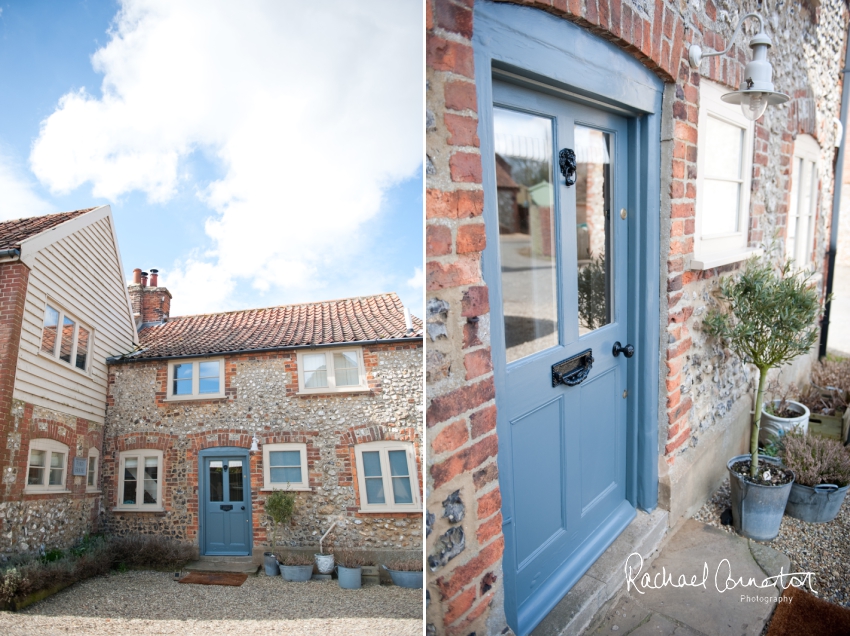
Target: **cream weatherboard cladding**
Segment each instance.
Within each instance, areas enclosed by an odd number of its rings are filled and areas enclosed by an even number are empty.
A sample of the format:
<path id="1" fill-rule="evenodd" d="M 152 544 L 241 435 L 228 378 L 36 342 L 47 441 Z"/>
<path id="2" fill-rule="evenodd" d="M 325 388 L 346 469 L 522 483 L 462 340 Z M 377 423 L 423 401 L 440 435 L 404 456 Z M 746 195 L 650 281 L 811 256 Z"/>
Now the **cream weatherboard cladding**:
<path id="1" fill-rule="evenodd" d="M 106 358 L 132 349 L 136 339 L 110 208 L 105 205 L 22 243 L 21 258 L 30 268 L 13 399 L 56 410 L 103 424 L 107 387 Z M 88 367 L 85 372 L 40 352 L 45 305 L 49 300 L 93 329 L 92 342 Z"/>

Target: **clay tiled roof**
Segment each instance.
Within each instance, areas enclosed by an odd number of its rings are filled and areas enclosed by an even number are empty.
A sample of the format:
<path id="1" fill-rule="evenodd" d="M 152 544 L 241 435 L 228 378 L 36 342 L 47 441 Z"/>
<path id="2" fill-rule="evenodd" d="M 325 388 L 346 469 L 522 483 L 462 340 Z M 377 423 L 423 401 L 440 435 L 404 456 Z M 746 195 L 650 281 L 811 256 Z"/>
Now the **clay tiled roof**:
<path id="1" fill-rule="evenodd" d="M 23 241 L 94 209 L 90 208 L 80 210 L 0 222 L 0 249 L 19 249 Z"/>
<path id="2" fill-rule="evenodd" d="M 412 317 L 413 333 L 406 335 L 403 304 L 394 292 L 374 296 L 201 315 L 173 317 L 163 324 L 146 327 L 139 332 L 140 345 L 136 352 L 119 357 L 124 360 L 131 360 L 213 354 L 242 351 L 284 348 L 315 344 L 328 344 L 401 339 L 422 339 L 423 323 L 419 318 Z"/>

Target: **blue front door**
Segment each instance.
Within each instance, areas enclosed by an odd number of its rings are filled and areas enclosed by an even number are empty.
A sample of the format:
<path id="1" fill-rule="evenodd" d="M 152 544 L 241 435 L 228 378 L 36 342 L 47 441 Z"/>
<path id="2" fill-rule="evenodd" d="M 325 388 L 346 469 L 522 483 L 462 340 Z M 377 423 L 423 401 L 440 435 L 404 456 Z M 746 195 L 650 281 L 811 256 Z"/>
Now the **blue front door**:
<path id="1" fill-rule="evenodd" d="M 249 474 L 247 457 L 241 456 L 202 457 L 204 474 L 203 503 L 203 532 L 204 540 L 203 553 L 207 555 L 251 555 L 251 514 Z"/>
<path id="2" fill-rule="evenodd" d="M 636 514 L 627 497 L 627 389 L 630 362 L 623 353 L 615 355 L 615 346 L 627 347 L 629 256 L 627 199 L 629 195 L 629 123 L 626 117 L 527 87 L 493 79 L 492 141 L 495 182 L 486 222 L 498 226 L 498 245 L 487 244 L 498 254 L 498 267 L 484 271 L 491 289 L 492 333 L 500 425 L 500 482 L 508 507 L 504 520 L 506 588 L 518 633 L 526 634 L 572 586 Z"/>

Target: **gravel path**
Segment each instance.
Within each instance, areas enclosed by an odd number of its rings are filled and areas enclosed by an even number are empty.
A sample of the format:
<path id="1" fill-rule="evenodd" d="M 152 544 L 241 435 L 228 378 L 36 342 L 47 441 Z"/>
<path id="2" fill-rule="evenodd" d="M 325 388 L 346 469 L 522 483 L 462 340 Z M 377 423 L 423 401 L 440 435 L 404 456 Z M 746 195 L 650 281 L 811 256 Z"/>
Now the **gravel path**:
<path id="1" fill-rule="evenodd" d="M 100 577 L 78 583 L 57 594 L 18 613 L 0 612 L 0 633 L 11 636 L 39 634 L 120 634 L 131 633 L 154 634 L 280 634 L 328 636 L 366 634 L 381 636 L 422 636 L 422 591 L 391 586 L 368 585 L 359 590 L 342 590 L 335 581 L 287 582 L 278 577 L 252 576 L 240 587 L 176 584 L 169 573 L 142 571 L 131 572 Z"/>
<path id="2" fill-rule="evenodd" d="M 813 572 L 813 586 L 820 598 L 850 608 L 850 496 L 844 501 L 837 517 L 831 522 L 823 524 L 810 524 L 788 516 L 783 516 L 778 537 L 772 541 L 763 543 L 785 554 L 790 558 L 793 570 L 801 572 Z M 731 505 L 728 479 L 705 505 L 694 515 L 694 519 L 722 529 L 728 532 L 735 532 L 732 526 L 722 526 L 719 515 Z"/>

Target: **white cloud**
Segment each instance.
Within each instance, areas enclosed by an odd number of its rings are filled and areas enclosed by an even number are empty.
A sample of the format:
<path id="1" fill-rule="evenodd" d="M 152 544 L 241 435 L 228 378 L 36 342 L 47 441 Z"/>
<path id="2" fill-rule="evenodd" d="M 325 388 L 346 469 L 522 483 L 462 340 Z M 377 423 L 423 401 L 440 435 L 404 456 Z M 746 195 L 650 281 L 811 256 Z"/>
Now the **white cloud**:
<path id="1" fill-rule="evenodd" d="M 424 286 L 424 277 L 422 268 L 416 267 L 414 269 L 414 273 L 412 277 L 406 281 L 406 285 L 415 289 L 422 289 Z"/>
<path id="2" fill-rule="evenodd" d="M 52 205 L 45 201 L 34 192 L 34 185 L 32 181 L 20 167 L 15 163 L 11 157 L 0 152 L 0 221 L 40 215 L 58 211 Z"/>
<path id="3" fill-rule="evenodd" d="M 214 212 L 205 226 L 214 247 L 209 253 L 184 259 L 168 279 L 182 312 L 222 309 L 233 289 L 246 284 L 258 290 L 315 288 L 334 276 L 358 250 L 358 229 L 379 211 L 384 189 L 413 174 L 422 161 L 422 14 L 419 0 L 329 1 L 314 3 L 200 1 L 125 0 L 114 24 L 109 43 L 92 56 L 93 68 L 104 75 L 101 98 L 82 91 L 64 94 L 55 112 L 44 121 L 30 158 L 33 171 L 53 192 L 64 193 L 90 182 L 94 196 L 113 200 L 133 190 L 144 191 L 151 202 L 166 202 L 184 185 L 181 164 L 194 152 L 204 152 L 223 168 L 223 177 L 201 189 L 201 198 Z"/>

